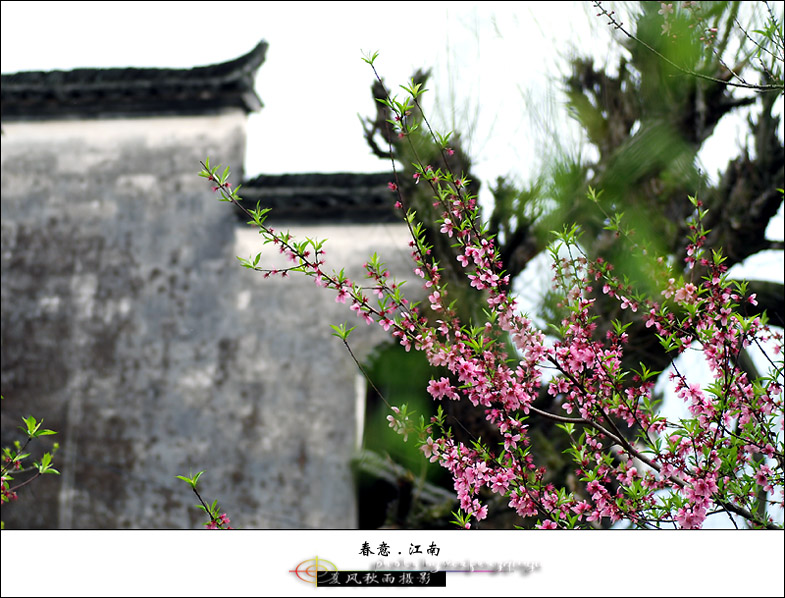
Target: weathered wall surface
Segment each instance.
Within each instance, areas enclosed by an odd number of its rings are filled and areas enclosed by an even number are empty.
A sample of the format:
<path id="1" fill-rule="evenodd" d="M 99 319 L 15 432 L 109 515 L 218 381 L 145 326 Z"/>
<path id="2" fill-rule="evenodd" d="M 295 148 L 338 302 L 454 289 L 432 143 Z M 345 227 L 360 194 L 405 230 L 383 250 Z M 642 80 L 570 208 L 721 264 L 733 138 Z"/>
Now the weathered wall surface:
<path id="1" fill-rule="evenodd" d="M 354 314 L 304 277 L 270 281 L 240 267 L 234 256 L 264 251 L 256 233 L 238 224 L 230 206 L 216 201 L 205 181 L 196 175 L 204 156 L 236 167 L 244 163 L 244 116 L 239 110 L 224 116 L 3 124 L 2 147 L 2 339 L 3 445 L 18 437 L 19 418 L 31 413 L 59 432 L 56 463 L 63 476 L 43 479 L 2 512 L 8 528 L 178 528 L 198 526 L 202 520 L 190 490 L 173 476 L 206 469 L 200 487 L 207 500 L 217 499 L 236 525 L 248 528 L 355 527 L 357 513 L 348 462 L 356 442 L 356 368 L 327 325 L 347 320 L 354 326 Z M 332 240 L 326 244 L 332 264 L 354 263 L 353 277 L 372 250 L 405 261 L 405 230 L 398 226 L 360 225 L 341 227 L 310 227 L 304 234 Z M 355 344 L 360 355 L 385 337 L 382 330 L 359 324 Z"/>

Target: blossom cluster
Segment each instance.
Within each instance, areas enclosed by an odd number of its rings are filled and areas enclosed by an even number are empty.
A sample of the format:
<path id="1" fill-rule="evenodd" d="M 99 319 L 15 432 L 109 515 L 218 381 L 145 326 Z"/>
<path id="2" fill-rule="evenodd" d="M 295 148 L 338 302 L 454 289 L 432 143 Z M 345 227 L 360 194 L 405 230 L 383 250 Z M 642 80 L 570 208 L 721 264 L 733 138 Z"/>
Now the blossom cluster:
<path id="1" fill-rule="evenodd" d="M 339 272 L 325 272 L 323 243 L 311 240 L 300 242 L 265 225 L 266 209 L 246 210 L 223 176 L 206 163 L 202 175 L 214 183 L 222 198 L 243 208 L 265 238 L 293 263 L 287 270 L 265 270 L 258 258 L 240 261 L 267 276 L 300 272 L 336 294 L 335 301 L 347 304 L 365 324 L 381 326 L 407 350 L 423 351 L 431 365 L 449 373 L 430 380 L 426 389 L 435 401 L 467 401 L 482 410 L 501 441 L 489 445 L 480 437 L 468 445 L 454 436 L 441 409 L 430 421 L 418 426 L 404 408 L 391 407 L 390 426 L 406 437 L 415 436 L 426 458 L 450 472 L 460 509 L 455 520 L 465 528 L 488 517 L 488 498 L 497 493 L 520 517 L 533 519 L 540 528 L 596 527 L 624 521 L 635 527 L 701 527 L 709 513 L 725 512 L 752 527 L 776 526 L 768 513 L 773 505 L 783 506 L 782 356 L 765 375 L 754 379 L 737 364 L 742 348 L 773 343 L 775 356 L 779 355 L 783 337 L 771 331 L 759 317 L 745 318 L 740 306 L 756 299 L 728 281 L 720 255 L 706 259 L 701 203 L 690 197 L 697 210 L 684 263 L 689 280 L 661 259 L 662 300 L 655 301 L 616 279 L 611 264 L 582 254 L 576 228 L 566 229 L 552 246 L 555 288 L 561 293 L 563 315 L 555 341 L 519 312 L 494 240 L 487 235 L 466 178 L 451 171 L 445 160 L 444 168 L 415 164 L 415 182 L 430 185 L 441 231 L 453 242 L 469 285 L 485 302 L 486 321 L 463 323 L 452 306 L 442 269 L 414 212 L 407 210 L 404 219 L 411 234 L 410 249 L 414 274 L 426 289 L 428 315 L 408 299 L 376 254 L 364 264 L 366 280 L 360 283 Z M 715 379 L 709 385 L 698 386 L 675 368 L 670 377 L 676 395 L 685 402 L 691 417 L 669 422 L 657 412 L 652 372 L 643 365 L 633 372 L 622 366 L 629 323 L 618 322 L 602 337 L 597 332 L 593 311 L 600 295 L 618 302 L 621 311 L 643 319 L 673 357 L 693 347 L 703 353 Z M 580 489 L 557 488 L 548 482 L 547 470 L 532 457 L 529 420 L 540 417 L 568 435 Z M 385 100 L 396 117 L 389 122 L 402 139 L 419 126 L 410 116 L 422 91 L 413 84 L 405 101 Z M 563 413 L 545 412 L 534 405 L 541 390 L 555 398 Z M 407 207 L 398 181 L 389 182 L 397 207 Z M 442 137 L 433 137 L 446 155 L 450 152 Z"/>
<path id="2" fill-rule="evenodd" d="M 25 452 L 32 441 L 43 436 L 55 435 L 56 431 L 40 427 L 44 424 L 31 415 L 22 418 L 24 425 L 19 428 L 26 433 L 27 437 L 24 443 L 15 440 L 11 446 L 4 446 L 2 450 L 3 454 L 3 461 L 0 467 L 0 484 L 2 488 L 0 503 L 4 504 L 18 500 L 18 490 L 30 484 L 41 476 L 49 474 L 60 475 L 59 471 L 53 467 L 53 457 L 59 449 L 59 443 L 54 442 L 51 452 L 44 452 L 40 459 L 28 464 L 30 453 Z M 28 474 L 32 474 L 21 482 L 17 482 L 16 478 Z M 0 525 L 4 530 L 4 522 Z"/>
<path id="3" fill-rule="evenodd" d="M 212 519 L 205 524 L 206 529 L 233 529 L 229 526 L 230 520 L 226 513 L 222 513 L 217 519 Z"/>

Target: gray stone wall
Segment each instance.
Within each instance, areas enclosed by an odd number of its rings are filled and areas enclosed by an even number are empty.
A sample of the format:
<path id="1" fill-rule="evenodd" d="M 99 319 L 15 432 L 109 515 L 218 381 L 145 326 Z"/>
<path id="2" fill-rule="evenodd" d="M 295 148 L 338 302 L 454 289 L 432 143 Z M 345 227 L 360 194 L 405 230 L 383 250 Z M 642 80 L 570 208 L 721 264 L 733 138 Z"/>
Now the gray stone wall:
<path id="1" fill-rule="evenodd" d="M 2 145 L 2 433 L 4 446 L 19 436 L 20 417 L 31 413 L 59 432 L 56 465 L 63 475 L 46 477 L 20 492 L 20 500 L 2 509 L 7 528 L 192 528 L 204 521 L 187 486 L 174 475 L 206 470 L 199 487 L 208 501 L 217 498 L 236 526 L 251 528 L 351 528 L 356 526 L 356 508 L 349 461 L 357 441 L 357 374 L 355 366 L 329 328 L 329 323 L 358 323 L 355 345 L 360 356 L 386 337 L 380 328 L 368 328 L 328 293 L 303 277 L 269 280 L 240 267 L 234 256 L 266 251 L 256 233 L 238 223 L 230 205 L 216 201 L 207 182 L 196 175 L 203 157 L 233 166 L 238 182 L 245 148 L 245 116 L 239 111 L 217 116 L 203 117 L 3 124 Z M 405 264 L 405 230 L 395 224 L 309 228 L 301 233 L 331 240 L 326 245 L 333 264 L 354 263 L 353 277 L 372 250 Z"/>

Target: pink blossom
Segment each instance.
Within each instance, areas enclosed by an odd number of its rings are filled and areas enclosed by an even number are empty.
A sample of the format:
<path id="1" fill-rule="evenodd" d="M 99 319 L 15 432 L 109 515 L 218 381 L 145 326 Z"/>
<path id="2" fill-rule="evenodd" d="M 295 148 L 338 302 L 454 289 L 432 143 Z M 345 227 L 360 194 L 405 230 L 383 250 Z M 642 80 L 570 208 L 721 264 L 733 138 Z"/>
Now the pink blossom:
<path id="1" fill-rule="evenodd" d="M 592 506 L 586 501 L 582 501 L 575 505 L 570 509 L 577 514 L 582 515 L 592 510 Z"/>
<path id="2" fill-rule="evenodd" d="M 441 229 L 440 227 L 440 232 L 449 236 L 447 237 L 452 237 L 453 235 L 454 228 L 453 224 L 449 218 L 445 218 L 443 222 Z"/>
<path id="3" fill-rule="evenodd" d="M 425 444 L 421 446 L 421 449 L 425 455 L 426 458 L 430 458 L 431 462 L 435 461 L 438 457 L 439 451 L 439 447 L 434 442 L 433 437 L 428 437 Z"/>
<path id="4" fill-rule="evenodd" d="M 706 517 L 706 513 L 705 509 L 699 507 L 691 508 L 682 507 L 677 511 L 676 520 L 683 529 L 699 529 L 701 528 Z"/>
<path id="5" fill-rule="evenodd" d="M 429 382 L 427 390 L 435 399 L 439 399 L 443 397 L 446 397 L 450 399 L 459 399 L 458 395 L 453 388 L 450 382 L 446 377 L 442 377 L 439 381 L 432 380 Z"/>
<path id="6" fill-rule="evenodd" d="M 632 312 L 637 312 L 638 307 L 636 303 L 632 302 L 626 297 L 622 297 L 621 300 L 621 308 L 624 309 L 630 308 Z"/>
<path id="7" fill-rule="evenodd" d="M 457 368 L 457 372 L 461 378 L 462 381 L 468 382 L 477 370 L 477 366 L 472 362 L 462 358 L 460 358 L 459 363 Z"/>
<path id="8" fill-rule="evenodd" d="M 772 485 L 769 483 L 769 479 L 772 473 L 770 467 L 766 465 L 762 465 L 755 474 L 755 480 L 758 485 L 763 486 L 764 490 L 771 492 L 773 489 Z"/>
<path id="9" fill-rule="evenodd" d="M 504 446 L 505 450 L 509 451 L 517 448 L 518 440 L 519 442 L 521 438 L 521 434 L 517 434 L 505 433 L 504 436 Z"/>
<path id="10" fill-rule="evenodd" d="M 565 394 L 569 391 L 569 387 L 567 382 L 564 378 L 560 378 L 549 385 L 548 394 L 555 396 L 559 394 Z"/>
<path id="11" fill-rule="evenodd" d="M 635 467 L 631 467 L 626 473 L 624 478 L 624 482 L 628 485 L 632 484 L 634 480 L 638 477 L 638 472 Z"/>
<path id="12" fill-rule="evenodd" d="M 438 291 L 434 291 L 428 298 L 428 299 L 431 304 L 431 309 L 437 311 L 441 310 L 440 298 L 440 294 Z"/>
<path id="13" fill-rule="evenodd" d="M 697 291 L 697 287 L 691 283 L 687 283 L 684 287 L 677 290 L 674 295 L 674 299 L 678 302 L 692 303 L 694 299 L 695 292 Z"/>
<path id="14" fill-rule="evenodd" d="M 480 521 L 486 518 L 487 517 L 488 509 L 487 505 L 482 505 L 480 508 L 475 511 L 474 515 L 477 520 Z"/>
<path id="15" fill-rule="evenodd" d="M 708 499 L 719 489 L 713 477 L 708 477 L 706 478 L 701 478 L 693 480 L 692 487 L 692 498 L 703 498 Z"/>

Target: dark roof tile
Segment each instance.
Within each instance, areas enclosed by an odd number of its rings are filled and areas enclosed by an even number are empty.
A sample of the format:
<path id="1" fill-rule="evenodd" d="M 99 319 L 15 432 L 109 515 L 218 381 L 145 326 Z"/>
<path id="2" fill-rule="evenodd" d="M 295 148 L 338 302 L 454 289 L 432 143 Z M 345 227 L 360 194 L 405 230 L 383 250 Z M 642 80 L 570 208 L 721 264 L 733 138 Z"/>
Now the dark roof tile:
<path id="1" fill-rule="evenodd" d="M 395 197 L 387 185 L 393 178 L 391 173 L 308 173 L 303 174 L 261 175 L 244 183 L 239 193 L 245 206 L 253 209 L 259 201 L 262 207 L 272 208 L 269 217 L 271 221 L 294 220 L 301 222 L 401 222 L 401 214 L 394 209 Z M 247 221 L 247 216 L 238 210 L 238 215 L 243 221 Z"/>
<path id="2" fill-rule="evenodd" d="M 268 44 L 263 40 L 248 54 L 224 63 L 187 69 L 145 68 L 78 69 L 67 71 L 34 71 L 2 75 L 2 121 L 77 118 L 103 118 L 150 115 L 180 115 L 214 113 L 227 108 L 239 107 L 248 112 L 259 110 L 262 104 L 254 90 L 255 73 L 264 61 Z"/>

